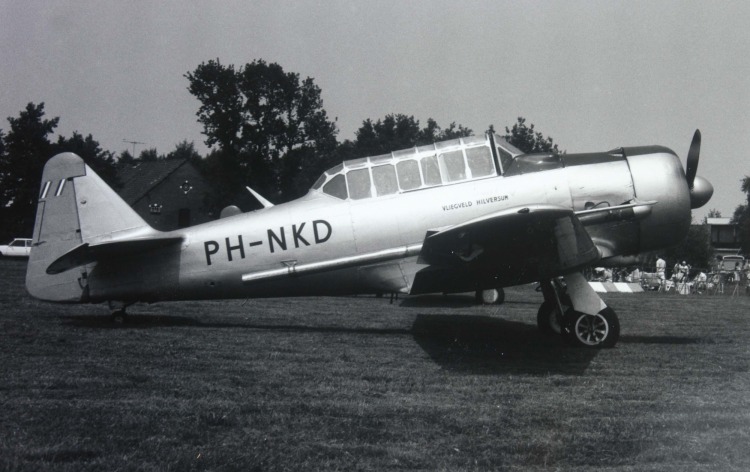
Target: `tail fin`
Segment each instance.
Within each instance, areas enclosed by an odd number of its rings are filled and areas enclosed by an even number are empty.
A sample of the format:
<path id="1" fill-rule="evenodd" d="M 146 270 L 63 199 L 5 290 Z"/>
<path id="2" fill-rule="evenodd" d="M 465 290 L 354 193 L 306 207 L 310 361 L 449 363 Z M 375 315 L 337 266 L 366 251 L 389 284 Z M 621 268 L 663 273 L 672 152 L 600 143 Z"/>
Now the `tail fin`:
<path id="1" fill-rule="evenodd" d="M 62 302 L 86 302 L 88 298 L 87 265 L 51 276 L 46 270 L 57 258 L 83 243 L 110 238 L 113 233 L 137 231 L 141 229 L 147 232 L 154 231 L 78 156 L 72 153 L 62 153 L 50 159 L 44 167 L 33 236 L 33 244 L 26 273 L 26 288 L 32 296 L 44 300 Z"/>

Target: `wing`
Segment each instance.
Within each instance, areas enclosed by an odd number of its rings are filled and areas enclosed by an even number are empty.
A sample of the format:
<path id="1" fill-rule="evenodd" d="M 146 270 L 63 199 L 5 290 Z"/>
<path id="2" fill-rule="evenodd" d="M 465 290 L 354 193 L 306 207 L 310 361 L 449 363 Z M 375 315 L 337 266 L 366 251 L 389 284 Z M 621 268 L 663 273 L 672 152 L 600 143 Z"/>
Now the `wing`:
<path id="1" fill-rule="evenodd" d="M 411 290 L 413 294 L 441 291 L 465 291 L 526 283 L 572 272 L 596 262 L 600 257 L 600 253 L 579 219 L 571 209 L 552 205 L 534 205 L 512 208 L 478 218 L 444 230 L 428 234 L 424 241 L 419 261 L 429 265 L 416 274 Z"/>

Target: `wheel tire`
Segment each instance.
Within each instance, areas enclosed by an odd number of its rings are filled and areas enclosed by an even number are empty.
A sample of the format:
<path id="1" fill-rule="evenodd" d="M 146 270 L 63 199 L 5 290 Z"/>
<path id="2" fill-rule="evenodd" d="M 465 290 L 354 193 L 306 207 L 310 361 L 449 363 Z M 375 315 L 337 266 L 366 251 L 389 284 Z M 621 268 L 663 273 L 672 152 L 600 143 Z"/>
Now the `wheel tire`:
<path id="1" fill-rule="evenodd" d="M 556 302 L 544 301 L 540 307 L 537 314 L 537 324 L 539 331 L 546 335 L 560 335 L 562 331 L 562 328 L 558 320 L 558 316 L 559 310 Z M 570 298 L 565 294 L 561 299 L 561 303 L 564 311 L 571 306 Z"/>
<path id="2" fill-rule="evenodd" d="M 504 303 L 505 298 L 505 294 L 504 289 L 501 287 L 494 289 L 480 290 L 476 291 L 475 296 L 476 301 L 478 304 L 491 305 L 495 304 L 499 305 Z"/>
<path id="3" fill-rule="evenodd" d="M 606 307 L 595 315 L 590 315 L 570 309 L 566 315 L 566 338 L 572 345 L 590 349 L 611 348 L 615 346 L 619 338 L 620 330 L 619 320 L 615 312 L 610 307 Z"/>

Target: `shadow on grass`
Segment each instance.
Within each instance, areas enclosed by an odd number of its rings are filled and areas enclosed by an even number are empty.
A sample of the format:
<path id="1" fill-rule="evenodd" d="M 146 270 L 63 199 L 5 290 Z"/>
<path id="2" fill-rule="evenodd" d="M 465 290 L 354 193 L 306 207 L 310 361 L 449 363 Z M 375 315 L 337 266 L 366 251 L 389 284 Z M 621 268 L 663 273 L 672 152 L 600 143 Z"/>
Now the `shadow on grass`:
<path id="1" fill-rule="evenodd" d="M 483 316 L 453 315 L 418 315 L 411 329 L 415 338 L 422 348 L 439 364 L 447 369 L 480 374 L 513 373 L 546 375 L 550 373 L 561 373 L 573 375 L 582 375 L 598 351 L 568 347 L 559 337 L 548 337 L 540 333 L 535 325 Z"/>
<path id="2" fill-rule="evenodd" d="M 431 308 L 444 308 L 471 307 L 477 305 L 473 296 L 461 294 L 437 295 L 431 294 L 432 295 L 413 296 L 398 300 L 399 306 L 404 307 Z"/>
<path id="3" fill-rule="evenodd" d="M 412 336 L 420 346 L 436 363 L 449 370 L 485 374 L 512 373 L 537 374 L 561 373 L 577 375 L 583 374 L 598 351 L 573 348 L 564 344 L 560 338 L 543 336 L 534 325 L 485 316 L 419 314 L 410 329 L 272 324 L 224 322 L 204 322 L 192 317 L 159 315 L 128 314 L 126 322 L 120 324 L 114 323 L 110 317 L 98 315 L 72 315 L 63 317 L 63 323 L 69 326 L 93 329 L 150 329 L 167 327 L 190 327 L 201 328 L 263 330 L 294 333 L 313 333 L 360 334 L 390 336 Z"/>
<path id="4" fill-rule="evenodd" d="M 705 338 L 670 336 L 632 336 L 624 335 L 619 338 L 619 343 L 646 344 L 666 344 L 681 345 L 714 343 L 709 339 Z"/>
<path id="5" fill-rule="evenodd" d="M 429 308 L 458 308 L 479 306 L 474 296 L 469 294 L 455 294 L 441 295 L 429 294 L 431 295 L 414 296 L 399 300 L 399 306 L 406 307 Z M 539 305 L 542 301 L 505 300 L 504 304 L 513 305 Z"/>
<path id="6" fill-rule="evenodd" d="M 98 315 L 72 315 L 63 317 L 63 323 L 70 326 L 98 329 L 146 329 L 178 327 L 261 330 L 295 333 L 361 334 L 387 336 L 412 336 L 420 346 L 436 363 L 449 370 L 483 374 L 511 373 L 545 375 L 552 373 L 582 375 L 598 351 L 572 347 L 565 344 L 560 337 L 542 335 L 535 325 L 486 316 L 474 315 L 449 315 L 423 314 L 417 315 L 411 329 L 277 324 L 263 324 L 251 322 L 208 322 L 184 316 L 129 314 L 125 323 L 121 324 L 114 323 L 110 317 Z M 619 342 L 625 344 L 665 344 L 682 345 L 708 343 L 708 339 L 693 337 L 622 335 Z M 431 297 L 440 300 L 444 297 Z M 456 303 L 464 302 L 459 298 Z"/>
<path id="7" fill-rule="evenodd" d="M 64 324 L 71 326 L 86 328 L 111 329 L 141 329 L 165 327 L 200 326 L 205 326 L 201 322 L 193 318 L 180 316 L 150 315 L 128 314 L 126 320 L 121 323 L 115 323 L 110 316 L 100 315 L 70 315 L 62 317 Z"/>
<path id="8" fill-rule="evenodd" d="M 387 335 L 410 335 L 412 330 L 404 329 L 349 327 L 277 324 L 261 324 L 250 321 L 246 323 L 216 322 L 205 322 L 189 317 L 177 316 L 128 314 L 125 322 L 117 324 L 109 316 L 89 315 L 76 315 L 64 317 L 64 323 L 71 326 L 87 328 L 110 329 L 144 329 L 168 327 L 189 327 L 223 329 L 241 329 L 307 333 L 311 332 L 328 333 L 341 333 Z"/>

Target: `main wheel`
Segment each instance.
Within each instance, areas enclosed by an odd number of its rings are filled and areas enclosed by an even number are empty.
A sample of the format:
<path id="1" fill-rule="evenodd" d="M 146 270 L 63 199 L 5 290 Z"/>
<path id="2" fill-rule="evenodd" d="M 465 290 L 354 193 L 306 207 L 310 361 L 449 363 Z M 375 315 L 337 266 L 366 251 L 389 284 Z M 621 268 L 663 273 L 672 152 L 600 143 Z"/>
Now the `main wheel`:
<path id="1" fill-rule="evenodd" d="M 505 298 L 505 294 L 504 289 L 501 287 L 496 289 L 480 290 L 476 291 L 475 296 L 477 304 L 500 304 L 504 303 Z"/>
<path id="2" fill-rule="evenodd" d="M 544 301 L 538 310 L 537 319 L 538 328 L 543 334 L 550 335 L 556 334 L 559 335 L 562 331 L 560 320 L 565 318 L 560 313 L 557 303 L 553 301 Z M 563 295 L 560 300 L 563 310 L 566 311 L 572 306 L 571 301 L 567 295 Z"/>
<path id="3" fill-rule="evenodd" d="M 566 338 L 574 345 L 586 348 L 609 348 L 614 347 L 619 338 L 620 330 L 619 320 L 615 312 L 611 308 L 607 307 L 595 315 L 592 315 L 571 310 L 566 314 Z"/>

